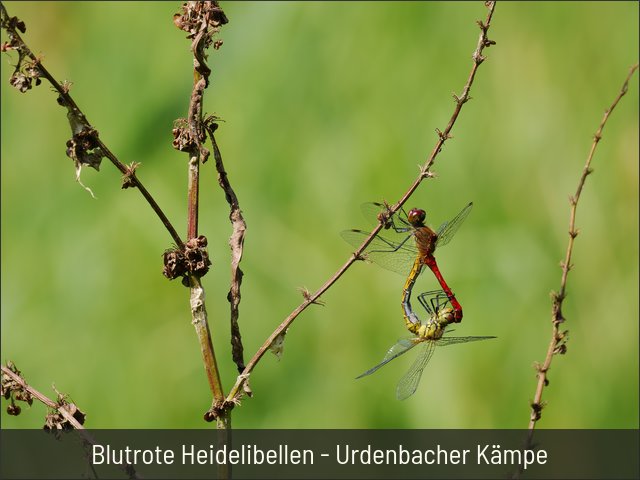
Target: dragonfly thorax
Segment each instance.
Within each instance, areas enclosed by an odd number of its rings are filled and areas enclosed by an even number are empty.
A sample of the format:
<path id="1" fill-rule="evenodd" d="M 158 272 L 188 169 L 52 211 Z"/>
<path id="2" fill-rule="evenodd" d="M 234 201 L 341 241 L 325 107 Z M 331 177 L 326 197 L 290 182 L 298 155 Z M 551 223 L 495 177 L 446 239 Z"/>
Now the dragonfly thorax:
<path id="1" fill-rule="evenodd" d="M 427 257 L 432 256 L 436 248 L 438 236 L 430 227 L 423 225 L 416 228 L 414 232 L 414 238 L 417 248 L 419 252 L 422 257 Z"/>
<path id="2" fill-rule="evenodd" d="M 422 325 L 418 328 L 416 333 L 421 341 L 430 340 L 436 340 L 442 337 L 446 327 L 437 321 L 430 320 L 428 322 Z"/>
<path id="3" fill-rule="evenodd" d="M 412 330 L 421 340 L 435 340 L 440 339 L 443 335 L 447 326 L 455 321 L 454 309 L 450 307 L 446 308 L 443 308 L 429 318 L 426 323 L 420 325 L 416 325 L 416 328 Z"/>

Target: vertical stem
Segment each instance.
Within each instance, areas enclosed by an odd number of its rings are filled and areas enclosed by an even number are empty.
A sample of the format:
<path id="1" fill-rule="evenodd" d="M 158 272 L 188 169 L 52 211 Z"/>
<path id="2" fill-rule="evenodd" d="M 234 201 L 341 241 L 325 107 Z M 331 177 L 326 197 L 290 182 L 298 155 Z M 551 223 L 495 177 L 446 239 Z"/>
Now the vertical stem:
<path id="1" fill-rule="evenodd" d="M 566 350 L 566 332 L 561 332 L 560 325 L 566 321 L 562 313 L 563 301 L 566 295 L 568 273 L 572 267 L 571 262 L 573 246 L 578 233 L 575 225 L 577 206 L 588 175 L 592 172 L 591 165 L 597 146 L 602 138 L 602 133 L 610 115 L 621 99 L 627 92 L 630 79 L 638 68 L 638 62 L 631 67 L 619 92 L 610 106 L 605 112 L 596 132 L 574 196 L 570 197 L 570 205 L 569 238 L 565 258 L 562 264 L 562 273 L 560 290 L 552 295 L 552 333 L 544 363 L 537 367 L 537 384 L 535 394 L 531 406 L 528 442 L 531 443 L 533 431 L 541 417 L 541 413 L 544 406 L 542 399 L 543 392 L 548 383 L 548 372 L 551 367 L 553 357 L 557 354 L 564 354 Z"/>
<path id="2" fill-rule="evenodd" d="M 221 402 L 225 400 L 216 359 L 214 352 L 209 328 L 207 318 L 207 313 L 205 305 L 205 293 L 199 278 L 194 275 L 189 275 L 190 287 L 190 302 L 192 317 L 192 322 L 195 328 L 199 341 L 205 369 L 211 390 L 216 402 Z"/>
<path id="3" fill-rule="evenodd" d="M 190 240 L 198 236 L 198 221 L 199 199 L 199 174 L 200 160 L 199 155 L 191 155 L 189 162 L 188 193 L 188 211 L 187 234 L 187 240 Z"/>
<path id="4" fill-rule="evenodd" d="M 196 69 L 194 72 L 194 83 L 189 106 L 188 123 L 189 132 L 193 145 L 189 152 L 188 189 L 188 209 L 187 232 L 187 241 L 197 237 L 198 233 L 199 187 L 199 176 L 200 164 L 207 160 L 208 152 L 202 145 L 204 134 L 202 107 L 204 92 L 206 85 L 206 80 Z"/>
<path id="5" fill-rule="evenodd" d="M 206 247 L 206 238 L 198 235 L 199 179 L 200 164 L 206 162 L 210 152 L 203 146 L 206 138 L 203 116 L 203 98 L 211 71 L 206 64 L 206 48 L 212 44 L 212 38 L 228 20 L 216 2 L 204 2 L 190 1 L 182 5 L 182 12 L 174 15 L 174 24 L 180 29 L 188 32 L 192 40 L 191 49 L 193 56 L 193 87 L 190 99 L 187 121 L 188 127 L 188 151 L 189 155 L 187 241 L 185 255 L 190 254 L 189 248 L 196 249 Z M 197 334 L 207 378 L 213 395 L 212 407 L 203 415 L 206 421 L 216 420 L 218 432 L 218 441 L 226 445 L 231 427 L 230 411 L 232 406 L 226 404 L 208 323 L 205 301 L 205 294 L 200 279 L 201 275 L 191 271 L 188 275 L 190 291 L 190 301 L 193 324 Z M 218 478 L 231 478 L 231 469 L 226 465 L 218 465 Z"/>

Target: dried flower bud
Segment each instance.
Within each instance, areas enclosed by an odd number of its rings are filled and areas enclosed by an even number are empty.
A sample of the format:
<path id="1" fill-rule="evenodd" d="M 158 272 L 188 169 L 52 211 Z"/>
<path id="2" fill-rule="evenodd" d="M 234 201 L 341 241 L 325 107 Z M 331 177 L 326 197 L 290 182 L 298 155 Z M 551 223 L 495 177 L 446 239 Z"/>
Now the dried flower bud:
<path id="1" fill-rule="evenodd" d="M 172 280 L 178 277 L 185 275 L 186 271 L 184 255 L 180 249 L 176 248 L 174 249 L 165 251 L 163 255 L 164 266 L 163 269 L 163 275 L 169 279 Z"/>
<path id="2" fill-rule="evenodd" d="M 25 93 L 27 91 L 32 88 L 32 82 L 31 78 L 29 78 L 21 72 L 17 71 L 12 74 L 9 80 L 10 85 L 18 89 L 21 93 Z"/>
<path id="3" fill-rule="evenodd" d="M 66 143 L 67 148 L 66 155 L 81 165 L 89 165 L 98 171 L 104 154 L 98 141 L 98 133 L 95 129 L 89 128 L 84 128 L 78 133 L 73 135 L 72 139 L 68 140 Z"/>

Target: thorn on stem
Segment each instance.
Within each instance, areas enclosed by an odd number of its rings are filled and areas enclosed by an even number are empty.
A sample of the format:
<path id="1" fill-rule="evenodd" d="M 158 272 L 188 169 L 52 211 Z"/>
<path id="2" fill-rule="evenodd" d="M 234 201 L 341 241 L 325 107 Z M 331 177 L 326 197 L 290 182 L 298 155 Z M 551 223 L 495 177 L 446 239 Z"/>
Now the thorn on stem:
<path id="1" fill-rule="evenodd" d="M 133 162 L 126 167 L 127 171 L 122 177 L 122 189 L 125 189 L 137 186 L 133 178 L 135 175 L 135 170 L 142 164 L 139 162 Z"/>
<path id="2" fill-rule="evenodd" d="M 473 56 L 473 59 L 477 65 L 480 65 L 486 58 L 478 52 L 474 52 Z"/>
<path id="3" fill-rule="evenodd" d="M 64 80 L 61 86 L 64 93 L 67 94 L 69 93 L 70 89 L 73 84 L 74 83 L 67 80 Z"/>
<path id="4" fill-rule="evenodd" d="M 559 264 L 562 270 L 566 270 L 568 273 L 573 267 L 573 265 L 572 264 L 568 264 L 568 265 L 563 261 L 562 260 Z M 562 301 L 564 297 L 559 300 Z"/>
<path id="5" fill-rule="evenodd" d="M 564 300 L 565 296 L 564 294 L 561 294 L 557 292 L 552 291 L 551 293 L 551 297 L 554 305 L 559 305 Z M 561 262 L 561 265 L 563 265 L 563 262 Z"/>
<path id="6" fill-rule="evenodd" d="M 420 172 L 420 176 L 423 178 L 433 178 L 437 175 L 424 167 L 419 165 Z"/>
<path id="7" fill-rule="evenodd" d="M 555 336 L 555 340 L 558 342 L 566 342 L 568 339 L 569 330 L 565 330 L 561 332 L 557 332 Z"/>
<path id="8" fill-rule="evenodd" d="M 449 139 L 453 138 L 453 136 L 448 133 L 446 133 L 446 134 L 437 128 L 435 129 L 438 136 L 441 141 L 444 142 Z M 454 94 L 453 93 L 453 97 L 458 101 L 458 97 Z"/>
<path id="9" fill-rule="evenodd" d="M 305 287 L 301 287 L 297 289 L 301 292 L 301 293 L 305 301 L 309 302 L 316 305 L 324 306 L 325 304 L 324 302 L 318 299 L 312 300 L 312 296 L 308 289 Z"/>
<path id="10" fill-rule="evenodd" d="M 369 262 L 369 257 L 367 253 L 365 252 L 363 252 L 359 254 L 356 254 L 354 251 L 354 256 L 355 260 L 360 261 Z"/>

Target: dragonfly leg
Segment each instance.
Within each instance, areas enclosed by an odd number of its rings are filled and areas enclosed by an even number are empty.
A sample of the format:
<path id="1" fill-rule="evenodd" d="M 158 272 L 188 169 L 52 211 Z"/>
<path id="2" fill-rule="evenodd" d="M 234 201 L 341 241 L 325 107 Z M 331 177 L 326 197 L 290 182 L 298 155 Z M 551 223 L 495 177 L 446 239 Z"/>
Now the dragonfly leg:
<path id="1" fill-rule="evenodd" d="M 408 240 L 414 236 L 412 235 L 408 235 L 399 243 L 392 242 L 378 235 L 379 240 L 388 245 L 390 249 L 388 250 L 380 250 L 372 249 L 368 252 L 385 252 L 383 253 L 392 252 L 396 252 L 401 249 Z"/>

